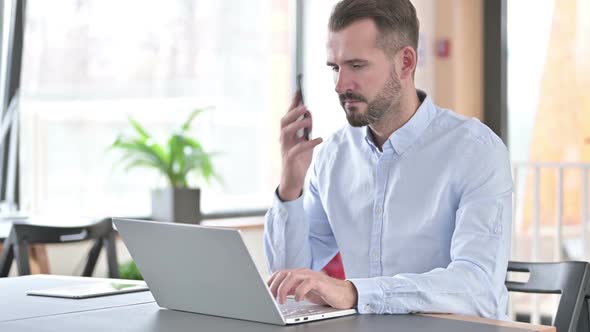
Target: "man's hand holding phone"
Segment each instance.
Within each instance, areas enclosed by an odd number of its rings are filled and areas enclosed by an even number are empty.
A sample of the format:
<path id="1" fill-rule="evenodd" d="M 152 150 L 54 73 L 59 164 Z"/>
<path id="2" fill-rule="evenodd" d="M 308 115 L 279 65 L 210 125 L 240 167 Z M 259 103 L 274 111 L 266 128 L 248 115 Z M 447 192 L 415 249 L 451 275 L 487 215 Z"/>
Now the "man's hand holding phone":
<path id="1" fill-rule="evenodd" d="M 295 200 L 300 196 L 304 183 L 306 173 L 311 163 L 314 148 L 322 142 L 321 138 L 310 140 L 305 138 L 305 129 L 311 130 L 312 126 L 312 119 L 311 114 L 304 104 L 301 89 L 296 92 L 288 111 L 281 120 L 281 133 L 280 140 L 281 144 L 282 166 L 282 173 L 278 193 L 280 198 L 285 201 Z M 303 134 L 298 135 L 299 130 L 303 130 Z M 300 76 L 298 80 L 300 83 Z"/>
<path id="2" fill-rule="evenodd" d="M 302 74 L 298 74 L 296 84 L 297 82 L 297 88 L 299 92 L 300 98 L 300 103 L 301 105 L 305 105 L 303 92 L 302 85 Z M 305 127 L 306 128 L 302 128 L 297 131 L 297 137 L 303 137 L 307 140 L 310 140 L 311 134 L 311 128 Z M 302 120 L 304 117 L 308 117 L 309 116 L 307 115 L 311 113 L 305 113 L 305 114 L 299 117 L 298 120 Z"/>

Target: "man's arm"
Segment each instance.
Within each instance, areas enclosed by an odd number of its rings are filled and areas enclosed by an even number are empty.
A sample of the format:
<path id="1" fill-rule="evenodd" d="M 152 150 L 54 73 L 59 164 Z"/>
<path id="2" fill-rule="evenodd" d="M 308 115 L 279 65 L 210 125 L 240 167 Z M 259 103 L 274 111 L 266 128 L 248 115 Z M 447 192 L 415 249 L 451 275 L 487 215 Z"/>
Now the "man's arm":
<path id="1" fill-rule="evenodd" d="M 451 245 L 451 263 L 445 268 L 438 268 L 423 274 L 404 273 L 391 277 L 384 277 L 352 280 L 358 291 L 358 308 L 360 313 L 404 313 L 417 312 L 456 313 L 503 319 L 506 314 L 506 290 L 504 284 L 510 251 L 511 226 L 512 222 L 512 182 L 510 165 L 507 150 L 500 142 L 489 149 L 481 149 L 476 152 L 465 151 L 465 157 L 472 161 L 468 170 L 460 170 L 465 173 L 459 187 L 461 194 Z"/>
<path id="2" fill-rule="evenodd" d="M 409 273 L 371 278 L 349 279 L 354 287 L 305 269 L 297 269 L 274 275 L 270 291 L 281 300 L 288 294 L 295 294 L 297 298 L 328 299 L 327 304 L 343 308 L 357 307 L 360 313 L 386 313 L 399 314 L 415 312 L 450 313 L 476 315 L 489 318 L 504 319 L 506 314 L 506 290 L 504 284 L 510 250 L 512 199 L 512 183 L 510 165 L 507 150 L 500 141 L 491 148 L 477 151 L 462 151 L 464 157 L 472 160 L 468 170 L 458 170 L 464 174 L 458 188 L 461 194 L 451 246 L 451 263 L 446 267 L 419 274 Z"/>
<path id="3" fill-rule="evenodd" d="M 265 220 L 264 245 L 268 265 L 271 272 L 288 269 L 305 268 L 316 270 L 322 269 L 339 251 L 330 225 L 316 188 L 316 175 L 315 168 L 312 168 L 309 184 L 303 195 L 295 200 L 283 202 L 276 191 L 271 209 L 266 213 Z"/>
<path id="4" fill-rule="evenodd" d="M 336 244 L 315 184 L 315 171 L 310 172 L 312 176 L 305 194 L 301 197 L 307 172 L 310 167 L 314 148 L 322 142 L 321 137 L 310 141 L 303 137 L 298 137 L 296 133 L 301 129 L 311 127 L 312 123 L 311 114 L 302 103 L 302 97 L 299 90 L 294 96 L 288 111 L 281 120 L 281 134 L 280 139 L 281 145 L 282 167 L 280 184 L 276 191 L 272 208 L 266 213 L 264 241 L 267 262 L 271 272 L 291 268 L 301 267 L 312 268 L 328 261 L 336 252 Z"/>
<path id="5" fill-rule="evenodd" d="M 336 308 L 345 309 L 353 307 L 357 301 L 357 295 L 354 285 L 349 281 L 332 278 L 319 271 L 337 254 L 338 248 L 316 186 L 317 175 L 315 168 L 310 177 L 310 182 L 308 188 L 303 196 L 294 201 L 282 202 L 275 192 L 275 203 L 266 215 L 265 234 L 265 249 L 268 266 L 273 274 L 267 283 L 279 303 L 285 303 L 287 295 L 294 295 L 297 301 L 305 299 L 318 304 L 329 305 Z"/>

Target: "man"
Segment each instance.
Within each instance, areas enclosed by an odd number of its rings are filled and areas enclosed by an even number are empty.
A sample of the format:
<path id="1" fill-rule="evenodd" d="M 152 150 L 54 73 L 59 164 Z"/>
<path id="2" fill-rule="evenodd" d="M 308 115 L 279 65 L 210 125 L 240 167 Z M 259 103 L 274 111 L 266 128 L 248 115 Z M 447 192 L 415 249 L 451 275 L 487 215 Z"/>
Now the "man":
<path id="1" fill-rule="evenodd" d="M 330 18 L 327 48 L 327 64 L 334 71 L 335 88 L 350 125 L 338 131 L 323 144 L 310 168 L 314 148 L 322 142 L 321 138 L 307 141 L 296 134 L 299 129 L 312 126 L 311 116 L 299 121 L 301 115 L 311 113 L 300 103 L 299 93 L 281 122 L 282 174 L 273 205 L 266 215 L 265 248 L 270 269 L 275 272 L 267 283 L 281 304 L 289 295 L 338 308 L 357 308 L 360 313 L 444 312 L 506 319 L 507 291 L 504 284 L 510 248 L 512 184 L 508 153 L 502 141 L 485 125 L 434 105 L 430 97 L 415 88 L 413 77 L 417 62 L 418 24 L 414 6 L 407 0 L 344 0 L 335 6 Z M 347 280 L 335 279 L 319 272 L 340 251 Z M 309 167 L 309 181 L 303 189 Z"/>

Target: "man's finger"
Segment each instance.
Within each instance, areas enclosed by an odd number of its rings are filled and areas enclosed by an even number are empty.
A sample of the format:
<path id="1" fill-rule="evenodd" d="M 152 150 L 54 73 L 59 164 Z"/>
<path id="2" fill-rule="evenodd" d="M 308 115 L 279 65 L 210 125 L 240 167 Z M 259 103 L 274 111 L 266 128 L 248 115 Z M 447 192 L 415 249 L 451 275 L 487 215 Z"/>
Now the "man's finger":
<path id="1" fill-rule="evenodd" d="M 305 299 L 309 293 L 313 290 L 316 283 L 315 279 L 307 279 L 299 284 L 296 288 L 294 292 L 295 300 L 297 301 L 301 301 Z"/>
<path id="2" fill-rule="evenodd" d="M 306 107 L 302 105 L 295 107 L 292 111 L 291 111 L 284 115 L 281 120 L 281 129 L 296 121 L 300 117 L 304 115 L 308 111 Z"/>
<path id="3" fill-rule="evenodd" d="M 329 305 L 323 297 L 317 291 L 313 290 L 312 290 L 306 294 L 305 299 L 305 300 L 316 304 L 325 305 Z"/>
<path id="4" fill-rule="evenodd" d="M 292 99 L 291 104 L 288 110 L 288 112 L 298 106 L 301 102 L 301 91 L 299 90 L 297 90 L 294 95 Z"/>
<path id="5" fill-rule="evenodd" d="M 275 271 L 266 282 L 268 287 L 270 287 L 272 283 L 276 277 L 279 272 L 280 271 Z"/>
<path id="6" fill-rule="evenodd" d="M 315 147 L 323 142 L 322 138 L 319 137 L 312 140 L 308 141 L 304 140 L 306 139 L 301 139 L 302 142 L 294 146 L 292 150 L 290 151 L 289 152 L 291 158 L 305 151 L 314 149 Z"/>
<path id="7" fill-rule="evenodd" d="M 299 284 L 305 280 L 305 277 L 300 273 L 293 271 L 285 278 L 279 287 L 277 293 L 277 299 L 279 304 L 284 304 L 286 301 L 288 295 L 292 295 L 294 290 Z"/>
<path id="8" fill-rule="evenodd" d="M 277 272 L 275 277 L 272 282 L 270 286 L 270 291 L 274 298 L 278 297 L 277 296 L 277 291 L 284 278 L 286 277 L 289 271 L 290 270 L 284 270 Z"/>
<path id="9" fill-rule="evenodd" d="M 297 131 L 303 128 L 310 128 L 312 124 L 312 120 L 309 118 L 304 118 L 304 119 L 296 121 L 291 123 L 287 126 L 283 128 L 282 127 L 281 134 L 283 138 L 283 139 L 288 138 L 296 137 L 296 135 Z"/>

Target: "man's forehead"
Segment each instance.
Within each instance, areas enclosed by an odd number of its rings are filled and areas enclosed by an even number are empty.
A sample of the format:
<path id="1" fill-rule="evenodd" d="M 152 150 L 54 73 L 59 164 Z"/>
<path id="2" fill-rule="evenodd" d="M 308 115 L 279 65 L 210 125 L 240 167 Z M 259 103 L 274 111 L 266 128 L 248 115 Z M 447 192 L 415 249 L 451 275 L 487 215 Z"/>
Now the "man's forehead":
<path id="1" fill-rule="evenodd" d="M 327 43 L 329 47 L 333 46 L 350 44 L 357 45 L 362 45 L 370 47 L 375 46 L 379 33 L 375 23 L 371 20 L 365 19 L 354 22 L 343 28 L 337 31 L 328 31 L 328 39 Z"/>
<path id="2" fill-rule="evenodd" d="M 354 22 L 348 26 L 338 31 L 329 31 L 326 45 L 328 58 L 329 60 L 340 61 L 346 61 L 352 58 L 359 58 L 370 57 L 374 52 L 378 51 L 377 43 L 378 31 L 373 21 L 367 19 Z"/>

